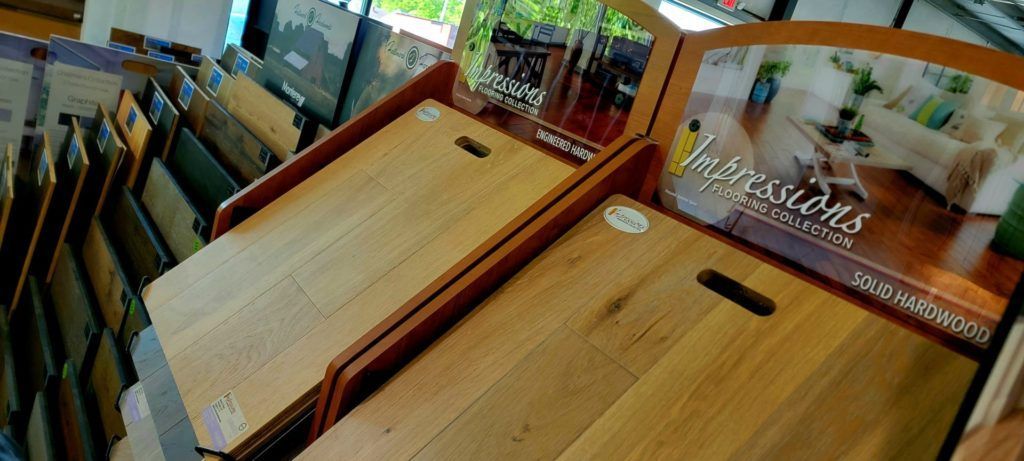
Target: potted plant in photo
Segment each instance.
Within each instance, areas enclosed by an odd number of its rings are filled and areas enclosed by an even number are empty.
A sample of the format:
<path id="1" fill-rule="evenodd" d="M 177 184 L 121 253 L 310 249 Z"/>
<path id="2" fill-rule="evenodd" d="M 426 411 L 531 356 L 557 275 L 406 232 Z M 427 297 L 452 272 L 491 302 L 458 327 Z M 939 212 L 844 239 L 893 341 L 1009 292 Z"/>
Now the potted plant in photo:
<path id="1" fill-rule="evenodd" d="M 850 105 L 854 110 L 859 111 L 863 103 L 864 98 L 871 93 L 875 91 L 884 94 L 884 91 L 879 84 L 873 77 L 873 68 L 869 65 L 857 69 L 854 75 L 851 88 L 852 94 Z"/>
<path id="2" fill-rule="evenodd" d="M 949 93 L 956 94 L 968 94 L 973 86 L 973 79 L 970 75 L 964 74 L 959 74 L 951 77 L 946 89 Z"/>
<path id="3" fill-rule="evenodd" d="M 833 65 L 836 70 L 842 70 L 842 60 L 838 50 L 829 57 L 829 62 Z"/>
<path id="4" fill-rule="evenodd" d="M 758 70 L 757 75 L 750 99 L 754 102 L 759 104 L 770 103 L 777 95 L 781 88 L 781 78 L 788 74 L 791 67 L 791 62 L 787 61 L 763 61 Z"/>
<path id="5" fill-rule="evenodd" d="M 858 116 L 858 110 L 850 106 L 845 106 L 840 109 L 837 130 L 842 137 L 848 137 L 852 130 L 852 126 L 853 120 Z"/>

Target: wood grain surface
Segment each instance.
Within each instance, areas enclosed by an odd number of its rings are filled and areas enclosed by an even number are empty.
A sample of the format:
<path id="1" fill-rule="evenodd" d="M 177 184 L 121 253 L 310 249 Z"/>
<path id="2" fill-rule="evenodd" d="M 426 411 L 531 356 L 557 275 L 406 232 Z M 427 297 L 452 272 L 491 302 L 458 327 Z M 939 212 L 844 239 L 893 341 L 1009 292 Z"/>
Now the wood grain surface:
<path id="1" fill-rule="evenodd" d="M 120 193 L 113 200 L 103 220 L 104 228 L 107 232 L 115 252 L 119 255 L 133 292 L 137 292 L 142 287 L 156 279 L 175 264 L 175 260 L 143 206 L 128 188 L 122 186 Z"/>
<path id="2" fill-rule="evenodd" d="M 124 316 L 126 301 L 134 290 L 110 241 L 107 233 L 99 218 L 94 218 L 82 245 L 82 260 L 97 301 L 98 309 L 105 325 L 113 329 L 115 334 L 119 334 Z"/>
<path id="3" fill-rule="evenodd" d="M 755 459 L 934 459 L 977 367 L 971 361 L 625 197 L 615 195 L 476 308 L 474 312 L 312 445 L 301 459 Z M 772 299 L 777 307 L 769 317 L 758 316 L 703 287 L 696 277 L 711 268 Z M 602 214 L 623 206 L 641 211 L 651 222 L 645 234 L 628 234 L 612 228 Z"/>
<path id="4" fill-rule="evenodd" d="M 88 380 L 88 397 L 91 405 L 95 406 L 100 418 L 97 423 L 101 426 L 105 443 L 104 448 L 115 440 L 127 437 L 125 426 L 118 404 L 121 394 L 129 386 L 129 376 L 125 366 L 124 358 L 112 329 L 106 328 L 102 332 L 96 359 Z"/>
<path id="5" fill-rule="evenodd" d="M 25 242 L 9 242 L 9 248 L 14 247 L 23 251 L 15 251 L 16 257 L 10 259 L 11 263 L 0 266 L 0 273 L 20 267 L 20 272 L 15 272 L 16 281 L 14 285 L 13 298 L 10 304 L 12 311 L 17 309 L 20 304 L 20 298 L 25 286 L 36 250 L 42 236 L 50 208 L 52 197 L 57 184 L 57 177 L 55 171 L 54 153 L 51 148 L 51 142 L 48 135 L 44 133 L 39 153 L 32 165 L 28 180 L 28 198 L 31 203 L 27 214 L 22 216 L 26 220 L 24 230 L 30 233 Z"/>
<path id="6" fill-rule="evenodd" d="M 154 78 L 149 77 L 140 106 L 145 109 L 153 130 L 149 145 L 149 156 L 166 160 L 167 156 L 172 152 L 174 143 L 176 139 L 181 117 L 179 111 Z M 182 71 L 179 66 L 175 71 Z"/>
<path id="7" fill-rule="evenodd" d="M 101 325 L 97 307 L 94 302 L 86 276 L 80 260 L 69 245 L 64 245 L 61 249 L 53 279 L 49 287 L 49 293 L 66 356 L 81 373 L 80 379 L 85 380 L 88 376 L 100 339 Z"/>
<path id="8" fill-rule="evenodd" d="M 172 253 L 179 262 L 185 260 L 207 244 L 203 235 L 209 230 L 208 221 L 202 216 L 168 169 L 160 159 L 154 159 L 142 196 L 142 201 Z"/>
<path id="9" fill-rule="evenodd" d="M 4 248 L 3 244 L 14 205 L 15 193 L 15 176 L 13 146 L 7 143 L 5 150 L 6 154 L 0 162 L 0 249 Z"/>
<path id="10" fill-rule="evenodd" d="M 242 184 L 249 184 L 261 177 L 268 171 L 280 163 L 279 159 L 254 135 L 222 106 L 212 102 L 205 112 L 205 122 L 203 131 L 198 135 L 202 142 L 232 176 Z"/>
<path id="11" fill-rule="evenodd" d="M 243 61 L 248 61 L 247 69 L 242 73 L 255 81 L 260 81 L 260 75 L 263 63 L 260 59 L 240 46 L 235 44 L 228 44 L 221 58 L 222 67 L 233 76 L 237 76 L 240 70 L 240 65 Z"/>
<path id="12" fill-rule="evenodd" d="M 40 461 L 57 460 L 61 458 L 57 442 L 57 429 L 53 421 L 50 404 L 45 392 L 36 392 L 33 402 L 26 431 L 25 454 L 30 461 Z"/>
<path id="13" fill-rule="evenodd" d="M 190 127 L 198 136 L 202 134 L 205 121 L 205 114 L 211 99 L 204 91 L 200 89 L 195 82 L 181 67 L 177 68 L 170 84 L 169 95 L 174 105 L 184 120 L 183 125 Z"/>
<path id="14" fill-rule="evenodd" d="M 233 95 L 235 79 L 208 56 L 204 56 L 195 81 L 199 87 L 211 100 L 215 100 L 220 104 L 226 106 Z M 219 78 L 219 85 L 217 82 Z"/>
<path id="15" fill-rule="evenodd" d="M 153 129 L 146 116 L 130 91 L 123 91 L 116 116 L 117 125 L 121 136 L 125 141 L 127 148 L 121 183 L 130 188 L 134 188 L 138 177 L 145 167 L 147 149 Z M 129 124 L 130 119 L 135 121 Z"/>
<path id="16" fill-rule="evenodd" d="M 76 368 L 72 362 L 68 361 L 63 364 L 67 372 L 60 381 L 57 402 L 57 411 L 60 422 L 60 433 L 62 437 L 64 453 L 63 459 L 87 461 L 101 459 L 93 439 L 92 424 L 88 417 L 88 410 Z"/>
<path id="17" fill-rule="evenodd" d="M 188 129 L 182 131 L 176 151 L 168 161 L 167 166 L 206 223 L 211 222 L 219 206 L 239 190 L 239 185 L 230 174 L 194 135 Z M 202 235 L 209 235 L 205 230 Z M 211 133 L 216 131 L 211 129 Z"/>
<path id="18" fill-rule="evenodd" d="M 299 152 L 310 145 L 314 139 L 319 126 L 314 120 L 307 118 L 295 108 L 279 98 L 245 75 L 239 75 L 234 83 L 233 97 L 223 106 L 270 149 L 280 161 L 284 161 L 294 154 Z"/>
<path id="19" fill-rule="evenodd" d="M 145 301 L 201 444 L 211 445 L 200 415 L 205 407 L 229 391 L 234 392 L 251 428 L 226 448 L 233 453 L 243 452 L 271 434 L 275 426 L 295 417 L 302 408 L 311 408 L 324 367 L 338 353 L 570 174 L 572 168 L 430 99 L 422 105 L 436 107 L 442 116 L 432 123 L 417 119 L 416 107 L 160 279 L 145 291 Z M 466 135 L 491 149 L 487 158 L 478 158 L 456 146 L 456 140 Z"/>
<path id="20" fill-rule="evenodd" d="M 84 135 L 85 146 L 90 165 L 70 229 L 68 239 L 74 246 L 79 246 L 89 227 L 93 217 L 99 214 L 115 182 L 120 164 L 126 148 L 119 135 L 116 126 L 105 106 L 98 105 L 93 128 Z"/>
<path id="21" fill-rule="evenodd" d="M 58 186 L 55 190 L 51 205 L 56 211 L 48 218 L 43 240 L 46 246 L 36 257 L 38 271 L 47 283 L 51 281 L 59 259 L 61 249 L 69 235 L 75 218 L 79 201 L 82 196 L 91 165 L 84 134 L 77 118 L 72 118 L 72 129 L 68 131 L 67 151 L 60 156 L 61 160 L 55 163 L 58 176 Z"/>

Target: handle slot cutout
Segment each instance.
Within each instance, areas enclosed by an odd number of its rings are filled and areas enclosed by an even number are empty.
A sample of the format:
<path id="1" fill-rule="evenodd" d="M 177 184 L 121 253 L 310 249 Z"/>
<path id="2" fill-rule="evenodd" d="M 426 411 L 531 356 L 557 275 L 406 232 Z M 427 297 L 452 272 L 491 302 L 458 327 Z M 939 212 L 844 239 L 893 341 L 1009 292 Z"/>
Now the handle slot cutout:
<path id="1" fill-rule="evenodd" d="M 712 269 L 707 269 L 700 272 L 697 277 L 698 283 L 756 315 L 763 317 L 767 317 L 773 314 L 776 308 L 776 304 L 773 300 L 742 284 Z"/>
<path id="2" fill-rule="evenodd" d="M 491 153 L 491 149 L 484 145 L 466 136 L 462 136 L 455 140 L 455 144 L 462 149 L 479 158 L 487 158 Z"/>

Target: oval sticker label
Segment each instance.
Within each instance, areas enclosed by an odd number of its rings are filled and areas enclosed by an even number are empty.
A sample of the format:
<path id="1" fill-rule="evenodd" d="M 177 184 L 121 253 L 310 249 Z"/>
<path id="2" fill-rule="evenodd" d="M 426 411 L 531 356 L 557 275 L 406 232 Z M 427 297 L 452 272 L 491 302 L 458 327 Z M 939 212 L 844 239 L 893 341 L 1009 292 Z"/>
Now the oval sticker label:
<path id="1" fill-rule="evenodd" d="M 440 112 L 437 108 L 428 106 L 421 108 L 417 111 L 416 115 L 421 121 L 430 122 L 436 121 L 441 116 Z"/>
<path id="2" fill-rule="evenodd" d="M 604 213 L 605 220 L 613 227 L 623 232 L 634 234 L 639 234 L 647 231 L 650 226 L 648 219 L 640 212 L 631 208 L 619 206 L 614 206 L 606 209 Z"/>

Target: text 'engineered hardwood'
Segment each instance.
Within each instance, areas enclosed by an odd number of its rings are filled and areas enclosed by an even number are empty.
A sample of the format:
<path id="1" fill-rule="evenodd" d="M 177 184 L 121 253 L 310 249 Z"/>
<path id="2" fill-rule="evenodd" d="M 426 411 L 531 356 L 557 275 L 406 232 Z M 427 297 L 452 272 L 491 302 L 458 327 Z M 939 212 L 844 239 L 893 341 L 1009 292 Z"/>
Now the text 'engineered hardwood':
<path id="1" fill-rule="evenodd" d="M 977 367 L 972 361 L 625 197 L 615 196 L 594 211 L 481 304 L 471 314 L 313 444 L 302 459 L 833 459 L 846 456 L 856 459 L 934 459 L 950 427 Z M 702 285 L 710 269 L 744 286 L 741 296 L 757 292 L 775 305 L 759 316 Z M 619 220 L 623 207 L 637 210 L 650 221 Z M 630 234 L 612 226 L 616 223 L 643 232 Z"/>
<path id="2" fill-rule="evenodd" d="M 567 177 L 573 169 L 559 161 L 435 101 L 426 100 L 164 276 L 146 289 L 145 300 L 185 405 L 201 444 L 235 454 L 252 448 L 273 432 L 273 428 L 311 407 L 325 367 L 332 358 Z M 204 424 L 203 412 L 229 392 L 246 418 L 248 430 L 218 448 Z M 490 148 L 490 155 L 480 159 L 456 144 L 464 136 Z M 436 108 L 438 117 L 417 117 L 425 106 Z"/>
<path id="3" fill-rule="evenodd" d="M 138 177 L 145 167 L 147 149 L 153 129 L 131 92 L 123 90 L 116 117 L 121 136 L 125 139 L 127 147 L 123 177 L 123 184 L 130 188 L 134 188 Z"/>

